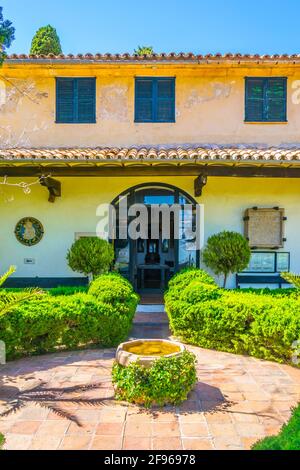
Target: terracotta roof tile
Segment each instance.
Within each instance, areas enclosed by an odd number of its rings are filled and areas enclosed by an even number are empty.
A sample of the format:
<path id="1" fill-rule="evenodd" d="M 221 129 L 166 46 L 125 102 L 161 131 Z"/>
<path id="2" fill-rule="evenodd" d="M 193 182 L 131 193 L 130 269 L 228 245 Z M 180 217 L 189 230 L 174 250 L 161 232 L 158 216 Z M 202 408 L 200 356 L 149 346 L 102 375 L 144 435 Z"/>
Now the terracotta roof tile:
<path id="1" fill-rule="evenodd" d="M 74 54 L 61 54 L 57 55 L 51 54 L 47 55 L 17 54 L 12 54 L 7 57 L 7 61 L 44 61 L 60 60 L 70 62 L 75 61 L 112 62 L 125 62 L 123 63 L 134 61 L 142 62 L 153 61 L 163 62 L 168 61 L 174 62 L 178 61 L 197 62 L 205 62 L 210 61 L 215 62 L 222 61 L 259 61 L 276 62 L 281 61 L 300 62 L 300 54 L 275 54 L 271 55 L 267 54 L 255 54 L 227 53 L 223 54 L 219 53 L 201 55 L 203 54 L 195 54 L 191 52 L 186 53 L 182 52 L 178 53 L 173 52 L 167 53 L 155 53 L 141 56 L 136 54 L 124 53 L 118 53 L 114 54 L 110 53 L 101 53 L 93 54 L 89 53 L 73 55 Z"/>
<path id="2" fill-rule="evenodd" d="M 31 148 L 22 148 L 0 149 L 0 162 L 43 161 L 57 161 L 61 160 L 70 161 L 108 161 L 112 160 L 127 161 L 164 161 L 168 160 L 179 161 L 196 161 L 243 162 L 283 162 L 300 162 L 300 147 L 290 148 L 264 148 L 226 147 L 212 146 L 210 147 L 189 147 L 167 148 L 158 147 L 146 148 L 130 147 L 132 148 Z"/>

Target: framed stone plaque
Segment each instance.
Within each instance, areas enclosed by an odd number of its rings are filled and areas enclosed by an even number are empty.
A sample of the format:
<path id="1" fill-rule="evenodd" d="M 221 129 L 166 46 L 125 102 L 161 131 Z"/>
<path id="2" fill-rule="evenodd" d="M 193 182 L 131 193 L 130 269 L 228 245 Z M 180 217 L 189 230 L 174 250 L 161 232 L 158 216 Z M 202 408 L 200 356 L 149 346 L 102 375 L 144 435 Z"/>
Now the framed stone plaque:
<path id="1" fill-rule="evenodd" d="M 246 210 L 244 219 L 245 223 L 245 237 L 249 240 L 249 244 L 252 249 L 276 249 L 284 247 L 284 228 L 283 226 L 285 218 L 284 213 L 284 209 L 278 208 L 254 208 Z"/>

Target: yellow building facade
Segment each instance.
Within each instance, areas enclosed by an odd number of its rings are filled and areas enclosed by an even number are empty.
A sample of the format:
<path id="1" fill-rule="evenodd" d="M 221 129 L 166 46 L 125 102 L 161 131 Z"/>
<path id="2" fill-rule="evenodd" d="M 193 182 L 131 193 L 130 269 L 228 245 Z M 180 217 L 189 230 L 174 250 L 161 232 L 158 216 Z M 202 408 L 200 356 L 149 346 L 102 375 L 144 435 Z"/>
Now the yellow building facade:
<path id="1" fill-rule="evenodd" d="M 99 222 L 98 205 L 114 202 L 119 195 L 142 185 L 143 197 L 149 201 L 151 196 L 182 194 L 193 204 L 201 204 L 201 229 L 205 242 L 210 235 L 226 229 L 245 233 L 245 212 L 250 208 L 275 210 L 284 209 L 284 219 L 280 225 L 282 232 L 279 244 L 264 241 L 258 246 L 252 245 L 254 255 L 252 266 L 245 275 L 245 284 L 275 285 L 283 268 L 300 271 L 300 248 L 298 243 L 300 190 L 299 186 L 300 168 L 300 59 L 289 57 L 213 57 L 201 58 L 193 56 L 131 57 L 107 56 L 61 57 L 53 58 L 13 56 L 6 61 L 0 72 L 0 182 L 9 184 L 0 184 L 1 242 L 0 264 L 3 271 L 11 264 L 16 265 L 15 283 L 48 285 L 77 282 L 82 276 L 71 271 L 67 264 L 66 252 L 77 237 L 95 234 Z M 57 78 L 95 78 L 95 122 L 81 123 L 57 123 Z M 136 79 L 174 78 L 174 104 L 175 122 L 136 122 Z M 270 79 L 284 79 L 286 84 L 285 107 L 286 119 L 253 121 L 246 119 L 246 78 L 266 79 L 266 83 Z M 14 233 L 18 222 L 27 217 L 37 219 L 41 224 L 44 232 L 40 242 L 30 246 L 21 242 Z M 159 264 L 168 266 L 170 273 L 188 264 L 192 258 L 179 253 L 186 248 L 171 241 L 165 254 L 159 245 Z M 144 266 L 148 243 L 138 249 L 136 244 L 128 244 L 129 277 L 140 289 L 139 266 Z M 41 177 L 49 177 L 45 185 L 34 184 L 29 195 L 14 184 L 35 182 Z M 279 230 L 271 213 L 262 220 L 265 233 Z M 273 97 L 267 88 L 259 103 L 271 109 Z M 150 272 L 147 288 L 158 288 L 157 280 Z M 201 264 L 201 253 L 193 256 L 193 263 Z M 229 287 L 234 287 L 236 282 L 232 275 Z M 255 95 L 251 102 L 258 106 Z"/>

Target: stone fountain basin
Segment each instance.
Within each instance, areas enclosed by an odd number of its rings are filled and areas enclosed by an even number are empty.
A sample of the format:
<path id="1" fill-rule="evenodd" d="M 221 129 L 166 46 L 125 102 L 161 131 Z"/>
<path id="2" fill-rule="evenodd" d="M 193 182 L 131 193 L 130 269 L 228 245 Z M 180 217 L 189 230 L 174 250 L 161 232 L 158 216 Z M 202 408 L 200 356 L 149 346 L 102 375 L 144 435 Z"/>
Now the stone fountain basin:
<path id="1" fill-rule="evenodd" d="M 180 356 L 185 350 L 185 346 L 178 342 L 169 340 L 159 339 L 139 339 L 121 343 L 118 348 L 116 354 L 116 360 L 118 364 L 126 367 L 131 363 L 136 362 L 146 367 L 150 367 L 154 361 L 162 357 L 166 357 L 168 358 Z"/>

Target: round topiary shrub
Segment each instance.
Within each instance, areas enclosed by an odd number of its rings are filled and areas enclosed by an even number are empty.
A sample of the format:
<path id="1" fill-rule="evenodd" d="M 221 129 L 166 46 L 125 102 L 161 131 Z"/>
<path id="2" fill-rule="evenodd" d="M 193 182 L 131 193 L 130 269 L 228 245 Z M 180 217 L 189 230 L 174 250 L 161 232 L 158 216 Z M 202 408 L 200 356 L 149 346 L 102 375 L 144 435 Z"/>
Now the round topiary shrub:
<path id="1" fill-rule="evenodd" d="M 194 304 L 199 302 L 203 302 L 217 299 L 221 297 L 222 293 L 218 287 L 211 284 L 205 284 L 201 282 L 197 281 L 192 281 L 182 292 L 180 295 L 180 300 L 189 303 Z"/>
<path id="2" fill-rule="evenodd" d="M 113 305 L 120 303 L 125 303 L 132 300 L 138 301 L 138 296 L 134 292 L 132 285 L 124 278 L 121 275 L 113 273 L 107 273 L 109 274 L 102 275 L 96 278 L 90 285 L 88 293 L 93 296 L 99 301 Z"/>
<path id="3" fill-rule="evenodd" d="M 243 271 L 249 264 L 251 253 L 248 240 L 244 236 L 236 232 L 224 231 L 208 238 L 206 247 L 201 255 L 206 266 L 212 270 L 217 275 L 223 274 L 224 278 L 224 282 L 223 286 L 225 289 L 229 274 Z"/>
<path id="4" fill-rule="evenodd" d="M 95 237 L 82 237 L 74 242 L 67 254 L 67 260 L 70 268 L 74 271 L 85 274 L 86 276 L 91 275 L 93 278 L 98 275 L 108 272 L 114 260 L 114 250 L 112 245 L 105 240 Z"/>
<path id="5" fill-rule="evenodd" d="M 140 404 L 149 407 L 156 405 L 163 406 L 167 404 L 178 405 L 188 398 L 187 397 L 197 380 L 196 373 L 196 360 L 195 355 L 185 350 L 182 354 L 176 357 L 163 357 L 156 360 L 149 369 L 136 362 L 132 363 L 125 367 L 115 363 L 113 367 L 112 375 L 112 379 L 115 389 L 115 396 L 117 400 L 123 400 L 131 403 Z"/>

